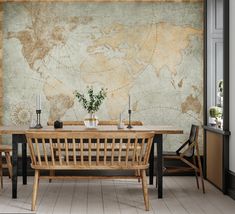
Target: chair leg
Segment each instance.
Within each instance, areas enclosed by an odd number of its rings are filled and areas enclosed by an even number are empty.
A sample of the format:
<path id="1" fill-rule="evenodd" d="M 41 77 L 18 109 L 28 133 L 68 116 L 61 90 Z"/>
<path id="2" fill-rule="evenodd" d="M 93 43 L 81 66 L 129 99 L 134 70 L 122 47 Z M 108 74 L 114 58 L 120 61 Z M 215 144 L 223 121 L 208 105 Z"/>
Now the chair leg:
<path id="1" fill-rule="evenodd" d="M 12 167 L 10 153 L 9 152 L 5 152 L 5 155 L 8 169 L 9 173 L 9 177 L 12 178 Z"/>
<path id="2" fill-rule="evenodd" d="M 140 170 L 136 170 L 135 173 L 136 176 L 138 176 L 138 182 L 140 182 L 140 176 L 139 178 L 140 174 Z M 138 161 L 139 160 L 139 156 L 137 152 L 136 157 L 136 161 Z"/>
<path id="3" fill-rule="evenodd" d="M 49 172 L 49 176 L 55 176 L 55 170 L 50 170 Z M 56 150 L 54 148 L 53 151 L 54 157 L 56 157 Z M 52 179 L 49 179 L 49 183 L 53 182 L 52 181 Z"/>
<path id="4" fill-rule="evenodd" d="M 145 170 L 141 170 L 141 171 L 142 187 L 143 191 L 145 206 L 146 211 L 149 211 L 149 203 L 148 188 L 147 183 L 146 172 Z"/>
<path id="5" fill-rule="evenodd" d="M 141 182 L 140 175 L 141 177 L 140 172 L 140 170 L 137 170 L 137 175 L 139 176 L 138 179 L 139 184 Z"/>
<path id="6" fill-rule="evenodd" d="M 138 182 L 140 182 L 140 170 L 135 170 L 135 176 L 138 176 Z"/>
<path id="7" fill-rule="evenodd" d="M 2 171 L 2 167 L 0 170 L 0 175 L 1 179 L 0 177 L 1 181 L 1 189 L 3 189 L 3 180 Z"/>
<path id="8" fill-rule="evenodd" d="M 201 163 L 199 150 L 198 143 L 196 145 L 197 157 L 199 169 L 199 171 L 201 179 L 203 193 L 205 193 L 204 179 L 203 178 L 202 167 Z"/>
<path id="9" fill-rule="evenodd" d="M 196 169 L 194 169 L 195 173 L 196 181 L 197 187 L 199 190 L 199 185 L 198 176 L 197 172 L 198 173 Z M 196 167 L 196 163 L 195 156 L 193 156 L 193 162 Z"/>
<path id="10" fill-rule="evenodd" d="M 31 210 L 34 211 L 35 211 L 36 202 L 38 189 L 39 181 L 39 170 L 35 170 L 34 183 L 33 188 L 32 201 Z"/>
<path id="11" fill-rule="evenodd" d="M 1 182 L 0 180 L 1 184 L 1 186 L 0 184 L 2 190 L 3 188 L 3 178 L 2 165 L 2 152 L 0 152 L 0 178 Z"/>
<path id="12" fill-rule="evenodd" d="M 50 170 L 49 173 L 50 176 L 55 176 L 55 170 Z M 49 183 L 53 182 L 52 181 L 51 177 L 49 180 Z"/>

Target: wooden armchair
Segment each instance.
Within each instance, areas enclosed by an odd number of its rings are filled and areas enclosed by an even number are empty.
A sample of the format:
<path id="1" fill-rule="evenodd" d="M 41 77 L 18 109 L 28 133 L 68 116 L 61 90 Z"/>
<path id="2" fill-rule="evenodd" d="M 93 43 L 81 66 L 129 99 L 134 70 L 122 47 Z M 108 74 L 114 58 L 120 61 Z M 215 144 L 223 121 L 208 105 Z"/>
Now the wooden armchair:
<path id="1" fill-rule="evenodd" d="M 188 167 L 173 167 L 165 168 L 165 172 L 173 172 L 186 171 L 192 169 L 194 170 L 196 179 L 197 188 L 199 189 L 198 173 L 200 174 L 201 180 L 203 193 L 205 193 L 205 190 L 203 177 L 202 168 L 199 151 L 198 141 L 198 137 L 199 127 L 195 125 L 192 125 L 191 128 L 189 139 L 184 143 L 183 143 L 177 151 L 173 153 L 165 153 L 163 154 L 163 158 L 164 160 L 169 159 L 174 159 L 183 161 L 187 166 Z M 195 149 L 196 151 L 196 158 L 195 155 Z"/>
<path id="2" fill-rule="evenodd" d="M 3 188 L 3 174 L 2 169 L 4 168 L 8 168 L 9 176 L 11 179 L 12 175 L 12 167 L 10 153 L 12 151 L 12 147 L 9 145 L 0 145 L 0 176 L 1 188 Z M 2 153 L 6 154 L 5 155 L 6 162 L 6 166 L 5 167 L 2 163 Z"/>
<path id="3" fill-rule="evenodd" d="M 31 166 L 35 171 L 34 183 L 31 209 L 35 210 L 36 201 L 39 181 L 40 178 L 53 179 L 66 179 L 66 176 L 40 176 L 40 171 L 44 170 L 48 171 L 53 170 L 134 170 L 132 171 L 140 170 L 140 177 L 142 181 L 142 185 L 146 210 L 149 210 L 149 202 L 146 175 L 146 170 L 148 167 L 148 161 L 154 134 L 155 133 L 143 133 L 111 132 L 107 133 L 87 132 L 27 132 L 26 135 L 32 163 Z M 132 176 L 111 176 L 106 178 L 126 178 L 136 178 L 138 175 Z M 54 153 L 54 144 L 58 149 L 58 159 L 55 158 Z M 79 178 L 79 176 L 74 176 L 71 178 Z M 41 143 L 42 149 L 39 148 Z M 69 147 L 73 149 L 69 151 Z M 61 148 L 65 148 L 65 150 L 61 150 Z M 83 178 L 87 176 L 82 176 Z"/>

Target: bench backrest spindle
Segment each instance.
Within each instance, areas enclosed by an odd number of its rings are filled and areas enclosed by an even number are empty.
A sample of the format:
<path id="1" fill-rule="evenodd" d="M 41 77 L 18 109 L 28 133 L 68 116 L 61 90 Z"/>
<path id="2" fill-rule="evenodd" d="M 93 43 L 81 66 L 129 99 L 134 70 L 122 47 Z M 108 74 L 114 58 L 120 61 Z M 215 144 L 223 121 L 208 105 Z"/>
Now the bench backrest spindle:
<path id="1" fill-rule="evenodd" d="M 54 169 L 76 169 L 80 168 L 85 169 L 116 169 L 120 168 L 137 169 L 137 168 L 144 169 L 148 167 L 148 161 L 154 134 L 150 132 L 111 132 L 107 133 L 99 132 L 100 133 L 92 132 L 33 132 L 31 131 L 26 134 L 28 144 L 30 151 L 33 168 L 49 170 Z"/>

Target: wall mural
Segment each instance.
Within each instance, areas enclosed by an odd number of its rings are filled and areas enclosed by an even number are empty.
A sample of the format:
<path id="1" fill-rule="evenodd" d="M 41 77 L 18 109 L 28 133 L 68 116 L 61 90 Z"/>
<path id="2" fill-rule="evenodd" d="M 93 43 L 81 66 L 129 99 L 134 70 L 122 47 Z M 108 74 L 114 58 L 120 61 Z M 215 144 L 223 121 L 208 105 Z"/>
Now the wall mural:
<path id="1" fill-rule="evenodd" d="M 83 120 L 86 113 L 74 97 L 74 90 L 84 92 L 88 85 L 97 88 L 104 87 L 108 89 L 108 96 L 100 110 L 97 114 L 100 119 L 117 119 L 122 111 L 127 119 L 128 99 L 130 93 L 132 101 L 133 119 L 141 120 L 146 124 L 172 125 L 182 127 L 185 131 L 184 135 L 166 136 L 165 140 L 173 143 L 166 143 L 164 148 L 173 150 L 179 146 L 179 142 L 188 136 L 191 123 L 202 125 L 203 114 L 203 3 L 146 2 L 142 3 L 133 2 L 125 3 L 111 2 L 107 3 L 4 3 L 3 8 L 4 15 L 3 26 L 3 74 L 4 96 L 3 105 L 4 109 L 3 124 L 8 125 L 13 124 L 17 125 L 30 124 L 31 118 L 35 116 L 36 94 L 42 94 L 42 123 L 59 118 L 63 120 Z M 202 142 L 202 134 L 199 138 Z"/>

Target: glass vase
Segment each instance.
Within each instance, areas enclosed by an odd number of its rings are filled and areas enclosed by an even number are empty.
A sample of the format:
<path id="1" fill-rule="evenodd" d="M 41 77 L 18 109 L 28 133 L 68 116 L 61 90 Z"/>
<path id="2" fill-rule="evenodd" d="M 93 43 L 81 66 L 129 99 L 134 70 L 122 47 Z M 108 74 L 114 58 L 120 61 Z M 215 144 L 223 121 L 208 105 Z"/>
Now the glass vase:
<path id="1" fill-rule="evenodd" d="M 98 125 L 98 118 L 94 113 L 90 113 L 87 115 L 86 116 L 84 120 L 84 125 L 88 128 L 96 128 Z"/>

